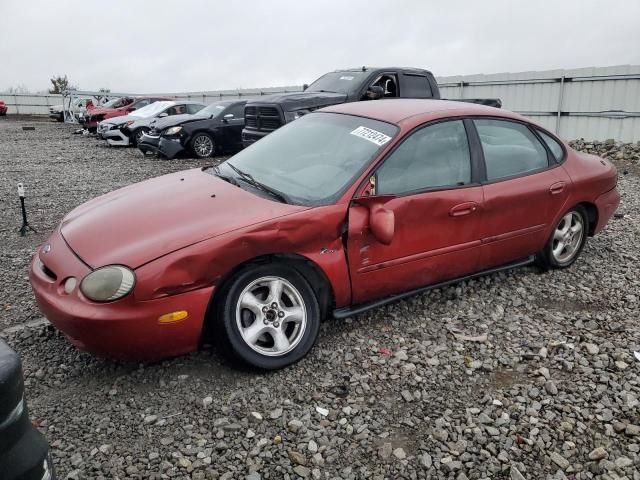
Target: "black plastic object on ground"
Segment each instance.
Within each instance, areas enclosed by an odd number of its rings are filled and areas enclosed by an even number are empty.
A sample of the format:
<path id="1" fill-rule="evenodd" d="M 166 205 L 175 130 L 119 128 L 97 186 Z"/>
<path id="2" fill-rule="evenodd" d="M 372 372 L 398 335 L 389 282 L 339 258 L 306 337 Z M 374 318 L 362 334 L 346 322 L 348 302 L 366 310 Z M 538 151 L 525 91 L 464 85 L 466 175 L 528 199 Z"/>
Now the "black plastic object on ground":
<path id="1" fill-rule="evenodd" d="M 24 395 L 24 388 L 21 364 L 19 357 L 4 341 L 0 339 L 0 477 L 4 480 L 48 480 L 55 479 L 55 475 L 49 455 L 47 442 L 31 423 Z"/>

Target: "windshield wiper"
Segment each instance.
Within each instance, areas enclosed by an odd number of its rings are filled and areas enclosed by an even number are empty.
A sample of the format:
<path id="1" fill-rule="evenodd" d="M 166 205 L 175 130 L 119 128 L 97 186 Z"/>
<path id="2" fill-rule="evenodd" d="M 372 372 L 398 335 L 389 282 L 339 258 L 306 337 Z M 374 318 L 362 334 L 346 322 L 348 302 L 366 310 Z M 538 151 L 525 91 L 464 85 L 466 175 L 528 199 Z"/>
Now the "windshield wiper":
<path id="1" fill-rule="evenodd" d="M 225 164 L 227 165 L 237 173 L 240 177 L 243 180 L 247 183 L 279 200 L 283 203 L 289 203 L 288 198 L 282 193 L 257 181 L 251 174 L 242 171 L 227 161 Z"/>
<path id="2" fill-rule="evenodd" d="M 238 186 L 238 184 L 234 177 L 227 176 L 221 173 L 218 166 L 216 165 L 215 165 L 213 166 L 206 167 L 202 169 L 210 169 L 213 171 L 214 175 L 229 183 L 233 185 Z"/>

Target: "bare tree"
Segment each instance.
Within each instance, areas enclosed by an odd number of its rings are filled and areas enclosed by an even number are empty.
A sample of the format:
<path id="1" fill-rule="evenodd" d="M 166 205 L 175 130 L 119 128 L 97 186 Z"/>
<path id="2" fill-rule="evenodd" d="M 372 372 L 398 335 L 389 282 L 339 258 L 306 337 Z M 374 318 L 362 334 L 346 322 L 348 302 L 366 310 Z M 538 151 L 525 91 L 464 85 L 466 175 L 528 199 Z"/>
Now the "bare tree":
<path id="1" fill-rule="evenodd" d="M 7 89 L 6 88 L 6 93 L 13 94 L 26 94 L 31 93 L 27 87 L 23 85 L 15 85 L 17 86 L 12 86 Z"/>
<path id="2" fill-rule="evenodd" d="M 50 79 L 53 87 L 49 91 L 50 94 L 60 94 L 67 90 L 77 89 L 77 87 L 70 85 L 67 75 L 62 76 L 55 76 Z"/>

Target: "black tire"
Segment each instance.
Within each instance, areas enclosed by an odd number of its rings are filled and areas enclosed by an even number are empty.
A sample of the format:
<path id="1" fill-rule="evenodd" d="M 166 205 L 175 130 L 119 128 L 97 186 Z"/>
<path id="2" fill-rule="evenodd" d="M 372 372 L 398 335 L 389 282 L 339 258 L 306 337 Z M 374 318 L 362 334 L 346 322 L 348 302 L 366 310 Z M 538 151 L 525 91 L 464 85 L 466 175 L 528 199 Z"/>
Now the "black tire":
<path id="1" fill-rule="evenodd" d="M 577 205 L 564 213 L 554 228 L 544 248 L 536 257 L 537 263 L 543 270 L 554 269 L 560 269 L 569 267 L 576 261 L 583 249 L 588 236 L 589 226 L 587 213 L 583 206 Z M 571 254 L 565 258 L 558 253 L 559 240 L 556 234 L 560 235 L 560 231 L 569 223 L 567 219 L 571 214 L 571 222 L 581 223 L 580 237 L 576 237 L 577 233 L 573 233 L 571 244 L 573 247 Z"/>
<path id="2" fill-rule="evenodd" d="M 216 146 L 213 138 L 210 134 L 202 132 L 197 132 L 192 138 L 189 143 L 190 149 L 194 156 L 198 158 L 206 158 L 210 157 L 214 155 L 216 151 Z M 208 142 L 209 146 L 206 150 L 200 147 L 201 142 Z"/>
<path id="3" fill-rule="evenodd" d="M 58 122 L 63 122 L 64 120 L 64 113 L 61 112 L 57 117 L 56 120 Z"/>
<path id="4" fill-rule="evenodd" d="M 130 142 L 131 146 L 137 146 L 139 141 L 144 133 L 148 133 L 149 129 L 144 127 L 136 129 L 134 132 L 133 131 L 130 137 Z"/>
<path id="5" fill-rule="evenodd" d="M 263 370 L 274 370 L 288 366 L 298 361 L 306 355 L 314 345 L 319 331 L 320 321 L 320 309 L 316 295 L 306 279 L 295 269 L 283 264 L 270 263 L 262 265 L 252 265 L 240 271 L 227 283 L 227 287 L 222 290 L 215 311 L 216 315 L 213 334 L 222 353 L 232 360 L 238 360 L 249 366 Z M 306 315 L 299 328 L 296 322 L 285 324 L 283 319 L 281 328 L 284 333 L 292 326 L 299 329 L 298 336 L 292 335 L 297 340 L 290 342 L 291 350 L 285 353 L 272 355 L 263 354 L 255 350 L 261 348 L 256 341 L 253 347 L 244 339 L 239 322 L 242 326 L 248 316 L 250 322 L 246 327 L 265 324 L 266 336 L 261 334 L 260 339 L 273 339 L 273 346 L 267 347 L 276 350 L 275 337 L 268 332 L 278 330 L 278 314 L 269 326 L 267 316 L 269 312 L 265 312 L 261 319 L 246 309 L 242 309 L 239 302 L 242 294 L 255 283 L 264 279 L 286 280 L 302 300 L 300 308 Z M 260 287 L 258 282 L 257 289 L 266 288 L 265 296 L 261 301 L 268 301 L 269 287 Z M 280 298 L 287 301 L 287 291 L 283 289 Z M 241 312 L 238 320 L 237 311 Z"/>

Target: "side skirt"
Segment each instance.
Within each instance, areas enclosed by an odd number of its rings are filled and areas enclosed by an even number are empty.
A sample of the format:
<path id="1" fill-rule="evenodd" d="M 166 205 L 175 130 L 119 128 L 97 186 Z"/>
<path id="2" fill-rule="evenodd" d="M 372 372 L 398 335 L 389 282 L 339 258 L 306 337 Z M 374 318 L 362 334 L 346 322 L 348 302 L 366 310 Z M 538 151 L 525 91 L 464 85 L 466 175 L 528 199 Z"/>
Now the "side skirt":
<path id="1" fill-rule="evenodd" d="M 369 310 L 383 306 L 390 303 L 396 302 L 407 297 L 426 292 L 435 289 L 441 288 L 464 281 L 492 274 L 503 271 L 528 265 L 534 263 L 536 257 L 532 255 L 525 259 L 514 262 L 450 280 L 430 285 L 402 293 L 370 302 L 334 310 L 333 315 L 335 319 L 342 319 L 365 312 Z"/>

